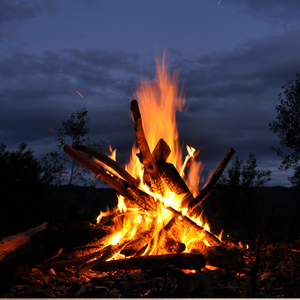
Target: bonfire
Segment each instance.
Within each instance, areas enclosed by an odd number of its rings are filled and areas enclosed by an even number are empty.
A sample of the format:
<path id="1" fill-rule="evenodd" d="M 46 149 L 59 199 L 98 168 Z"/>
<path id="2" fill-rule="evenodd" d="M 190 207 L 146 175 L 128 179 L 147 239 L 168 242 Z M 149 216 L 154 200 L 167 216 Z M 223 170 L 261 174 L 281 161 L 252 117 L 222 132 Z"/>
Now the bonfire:
<path id="1" fill-rule="evenodd" d="M 84 265 L 84 269 L 94 267 L 102 261 L 119 260 L 136 257 L 164 255 L 163 260 L 172 259 L 170 255 L 182 253 L 180 257 L 176 257 L 177 261 L 190 259 L 191 264 L 186 264 L 186 268 L 194 269 L 197 262 L 202 261 L 199 257 L 206 251 L 208 247 L 225 245 L 221 234 L 217 235 L 210 232 L 209 224 L 205 220 L 200 204 L 208 197 L 234 152 L 231 147 L 218 168 L 199 192 L 198 188 L 203 167 L 201 162 L 194 161 L 206 147 L 197 150 L 187 145 L 188 154 L 183 161 L 182 149 L 179 140 L 176 122 L 176 110 L 181 111 L 184 105 L 184 97 L 182 91 L 178 92 L 177 75 L 170 76 L 163 60 L 161 64 L 157 63 L 158 74 L 153 83 L 147 82 L 142 82 L 134 96 L 138 100 L 132 100 L 130 106 L 133 118 L 136 145 L 133 146 L 130 161 L 124 168 L 116 162 L 116 151 L 109 157 L 100 152 L 83 145 L 70 146 L 66 144 L 64 151 L 74 159 L 111 186 L 118 192 L 118 206 L 111 211 L 101 212 L 97 219 L 97 223 L 101 225 L 111 221 L 113 225 L 111 233 L 107 235 L 103 241 L 104 246 L 93 260 Z M 157 259 L 153 257 L 148 259 Z"/>
<path id="2" fill-rule="evenodd" d="M 0 256 L 0 268 L 5 267 L 5 273 L 14 272 L 31 260 L 25 254 L 2 258 L 21 246 L 29 243 L 43 234 L 47 252 L 34 263 L 35 269 L 50 272 L 73 267 L 77 275 L 86 272 L 100 272 L 126 270 L 149 270 L 156 266 L 170 266 L 193 273 L 205 268 L 228 268 L 229 263 L 224 258 L 229 252 L 233 253 L 240 266 L 244 266 L 243 251 L 249 247 L 224 235 L 211 232 L 210 227 L 205 218 L 201 204 L 208 197 L 234 153 L 234 149 L 230 148 L 216 170 L 212 172 L 204 185 L 202 179 L 203 163 L 195 161 L 206 147 L 197 150 L 186 144 L 187 154 L 183 159 L 183 145 L 180 144 L 176 122 L 176 111 L 182 111 L 185 101 L 182 90 L 178 90 L 177 74 L 170 76 L 163 59 L 162 63 L 157 62 L 157 76 L 153 82 L 144 81 L 139 86 L 130 105 L 132 115 L 135 140 L 130 159 L 124 169 L 116 160 L 116 149 L 108 156 L 85 145 L 65 145 L 64 150 L 67 154 L 116 190 L 118 194 L 118 205 L 111 210 L 100 212 L 95 225 L 89 222 L 71 223 L 49 222 L 2 241 Z M 199 189 L 201 181 L 203 186 Z"/>

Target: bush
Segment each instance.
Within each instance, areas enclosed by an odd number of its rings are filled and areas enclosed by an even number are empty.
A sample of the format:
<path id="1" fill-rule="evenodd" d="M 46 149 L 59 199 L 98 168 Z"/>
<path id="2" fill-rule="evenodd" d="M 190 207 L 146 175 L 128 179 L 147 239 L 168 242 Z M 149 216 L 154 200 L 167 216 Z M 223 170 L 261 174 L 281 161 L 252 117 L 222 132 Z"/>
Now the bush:
<path id="1" fill-rule="evenodd" d="M 28 144 L 22 142 L 16 151 L 7 152 L 5 144 L 1 143 L 0 148 L 0 168 L 1 166 L 0 181 L 2 196 L 0 215 L 1 234 L 9 235 L 21 230 L 25 230 L 44 221 L 42 218 L 46 208 L 47 198 L 46 196 L 48 184 L 52 181 L 52 176 L 46 170 L 42 168 L 39 162 L 33 157 L 33 151 L 29 149 L 25 150 Z"/>

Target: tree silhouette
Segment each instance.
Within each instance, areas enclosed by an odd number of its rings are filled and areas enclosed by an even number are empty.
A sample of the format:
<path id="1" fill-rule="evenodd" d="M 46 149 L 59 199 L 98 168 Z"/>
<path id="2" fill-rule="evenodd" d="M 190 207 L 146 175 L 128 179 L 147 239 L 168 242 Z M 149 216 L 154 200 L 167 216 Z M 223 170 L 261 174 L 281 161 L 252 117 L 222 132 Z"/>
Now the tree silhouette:
<path id="1" fill-rule="evenodd" d="M 299 164 L 300 156 L 300 73 L 296 74 L 297 79 L 289 81 L 282 87 L 284 95 L 284 99 L 282 93 L 279 94 L 280 104 L 276 106 L 277 115 L 276 119 L 269 124 L 271 130 L 275 133 L 277 133 L 281 140 L 280 145 L 293 151 L 291 153 L 286 153 L 281 149 L 272 147 L 272 150 L 283 159 L 279 170 L 287 170 L 292 167 L 294 171 L 294 175 L 292 177 L 288 177 L 292 184 L 300 188 L 300 168 Z"/>
<path id="2" fill-rule="evenodd" d="M 100 140 L 99 142 L 92 140 L 87 135 L 89 132 L 87 125 L 89 121 L 88 112 L 85 107 L 80 110 L 77 110 L 76 113 L 71 113 L 70 118 L 66 121 L 62 121 L 62 127 L 58 129 L 58 133 L 56 141 L 60 150 L 63 150 L 66 143 L 67 139 L 71 138 L 71 146 L 80 145 L 86 145 L 95 149 L 100 150 L 104 144 L 104 142 Z M 51 170 L 55 179 L 55 184 L 60 185 L 63 180 L 63 174 L 70 174 L 68 185 L 76 184 L 80 182 L 92 186 L 96 183 L 90 180 L 87 176 L 90 175 L 90 171 L 64 153 L 59 154 L 58 152 L 51 152 L 43 156 L 42 162 L 50 170 Z M 72 169 L 69 171 L 67 167 L 69 165 Z"/>

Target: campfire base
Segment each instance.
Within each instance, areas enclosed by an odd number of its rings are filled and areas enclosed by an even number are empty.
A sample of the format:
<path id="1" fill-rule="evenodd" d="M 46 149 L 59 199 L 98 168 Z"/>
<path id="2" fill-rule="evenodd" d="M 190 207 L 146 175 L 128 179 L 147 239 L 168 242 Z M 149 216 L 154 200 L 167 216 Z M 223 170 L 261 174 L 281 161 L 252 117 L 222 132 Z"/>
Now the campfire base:
<path id="1" fill-rule="evenodd" d="M 148 260 L 148 264 L 144 265 L 142 270 L 121 270 L 109 271 L 98 263 L 91 270 L 87 270 L 78 275 L 78 266 L 67 267 L 62 265 L 72 260 L 63 255 L 64 250 L 55 258 L 45 256 L 45 251 L 37 256 L 37 249 L 41 249 L 54 240 L 64 242 L 72 253 L 76 253 L 80 247 L 71 238 L 67 243 L 63 238 L 59 239 L 59 228 L 63 229 L 62 236 L 67 228 L 82 225 L 86 229 L 90 227 L 86 222 L 74 224 L 68 222 L 60 224 L 50 222 L 44 233 L 43 239 L 39 238 L 29 245 L 16 249 L 14 253 L 9 253 L 0 261 L 2 278 L 0 284 L 0 297 L 78 297 L 78 296 L 87 298 L 96 297 L 179 297 L 177 288 L 184 277 L 186 273 L 195 272 L 208 275 L 208 282 L 216 297 L 240 297 L 248 277 L 242 274 L 238 274 L 222 263 L 222 258 L 219 253 L 215 253 L 215 247 L 207 247 L 207 253 L 203 252 L 206 257 L 206 266 L 195 271 L 187 270 L 187 263 L 182 260 L 184 253 L 171 255 L 161 261 L 153 261 L 157 258 L 145 257 L 139 257 L 137 268 L 141 269 L 139 259 Z M 259 263 L 256 297 L 300 297 L 300 291 L 299 280 L 300 276 L 300 240 L 289 244 L 285 242 L 275 246 L 269 245 L 261 250 Z M 241 257 L 245 260 L 240 263 L 251 265 L 255 260 L 255 251 L 251 250 L 240 251 Z M 200 288 L 196 288 L 190 297 L 202 297 Z M 103 262 L 107 268 L 111 264 L 119 265 L 121 261 Z M 207 264 L 219 264 L 219 268 L 212 268 Z M 42 270 L 38 269 L 42 263 L 46 267 Z M 98 227 L 91 226 L 95 230 L 100 232 Z M 56 263 L 60 263 L 62 268 L 57 267 Z M 60 245 L 56 244 L 54 248 L 58 249 Z M 48 259 L 53 266 L 46 263 Z M 127 264 L 130 260 L 122 260 Z M 177 264 L 181 259 L 182 265 Z M 73 259 L 79 260 L 82 258 L 78 257 Z M 48 235 L 49 240 L 45 241 Z M 202 257 L 202 253 L 197 257 Z M 212 259 L 217 260 L 212 263 Z"/>

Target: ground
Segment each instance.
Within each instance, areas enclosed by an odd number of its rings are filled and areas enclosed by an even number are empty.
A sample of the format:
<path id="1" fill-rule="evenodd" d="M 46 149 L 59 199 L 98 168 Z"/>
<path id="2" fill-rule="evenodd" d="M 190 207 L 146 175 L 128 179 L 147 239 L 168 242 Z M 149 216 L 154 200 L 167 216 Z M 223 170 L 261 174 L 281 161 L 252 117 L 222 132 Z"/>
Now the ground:
<path id="1" fill-rule="evenodd" d="M 36 297 L 76 297 L 91 298 L 96 297 L 101 298 L 114 297 L 148 297 L 152 298 L 161 297 L 182 297 L 178 288 L 187 271 L 173 268 L 172 266 L 154 266 L 149 270 L 102 272 L 88 271 L 80 275 L 76 275 L 76 268 L 67 268 L 56 271 L 51 269 L 44 272 L 26 265 L 13 276 L 8 276 L 0 282 L 0 297 L 25 297 L 29 298 Z M 251 286 L 248 296 L 261 297 L 300 297 L 300 240 L 291 242 L 287 240 L 274 245 L 261 246 L 260 259 L 257 277 L 257 284 L 255 296 L 251 294 Z M 240 297 L 243 292 L 248 276 L 243 274 L 238 274 L 230 269 L 202 268 L 199 273 L 206 275 L 208 283 L 215 297 L 227 297 L 231 298 Z M 188 290 L 190 297 L 207 297 L 203 283 L 198 286 Z M 245 250 L 244 254 L 245 264 L 253 264 L 256 254 L 254 250 Z"/>

